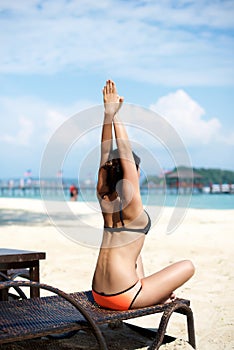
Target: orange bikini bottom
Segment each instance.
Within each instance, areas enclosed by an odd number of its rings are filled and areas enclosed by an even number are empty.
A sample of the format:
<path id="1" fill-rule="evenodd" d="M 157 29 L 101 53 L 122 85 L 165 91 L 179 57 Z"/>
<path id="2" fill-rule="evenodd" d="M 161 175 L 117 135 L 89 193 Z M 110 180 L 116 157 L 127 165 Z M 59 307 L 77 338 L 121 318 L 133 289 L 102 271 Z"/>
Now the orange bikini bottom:
<path id="1" fill-rule="evenodd" d="M 142 285 L 141 280 L 137 280 L 139 281 L 131 287 L 126 290 L 123 291 L 115 294 L 108 294 L 100 293 L 96 292 L 93 288 L 92 292 L 95 302 L 101 306 L 102 307 L 115 310 L 126 310 L 131 309 L 131 307 L 136 298 L 140 292 L 142 288 Z"/>

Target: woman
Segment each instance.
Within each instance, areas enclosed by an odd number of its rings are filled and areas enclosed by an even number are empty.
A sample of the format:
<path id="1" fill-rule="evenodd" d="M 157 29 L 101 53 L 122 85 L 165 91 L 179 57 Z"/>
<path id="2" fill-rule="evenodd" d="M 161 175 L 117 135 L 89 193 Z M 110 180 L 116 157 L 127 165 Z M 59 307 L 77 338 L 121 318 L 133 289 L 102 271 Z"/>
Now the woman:
<path id="1" fill-rule="evenodd" d="M 175 298 L 173 291 L 182 285 L 194 274 L 194 266 L 190 261 L 186 260 L 175 263 L 152 275 L 145 277 L 140 253 L 146 236 L 150 228 L 150 219 L 142 204 L 139 185 L 139 177 L 140 173 L 139 166 L 140 159 L 132 151 L 126 130 L 119 118 L 118 114 L 124 99 L 118 95 L 114 81 L 108 80 L 103 90 L 104 108 L 105 108 L 101 146 L 101 162 L 98 176 L 97 193 L 104 220 L 104 227 L 103 238 L 93 278 L 92 290 L 95 301 L 102 307 L 118 310 L 125 310 L 133 308 L 138 308 L 171 301 Z M 117 146 L 117 150 L 112 150 L 112 131 L 113 127 Z"/>

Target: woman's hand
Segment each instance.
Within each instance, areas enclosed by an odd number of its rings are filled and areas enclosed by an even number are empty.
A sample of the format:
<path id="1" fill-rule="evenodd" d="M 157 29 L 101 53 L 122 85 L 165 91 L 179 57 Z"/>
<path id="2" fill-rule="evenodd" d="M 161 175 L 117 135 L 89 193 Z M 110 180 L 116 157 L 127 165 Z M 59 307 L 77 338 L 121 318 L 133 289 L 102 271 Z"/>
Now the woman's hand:
<path id="1" fill-rule="evenodd" d="M 119 96 L 117 92 L 116 86 L 114 82 L 112 80 L 108 80 L 106 83 L 106 84 L 103 89 L 103 98 L 105 110 L 105 114 L 108 116 L 114 117 L 121 107 L 124 100 L 124 98 Z"/>

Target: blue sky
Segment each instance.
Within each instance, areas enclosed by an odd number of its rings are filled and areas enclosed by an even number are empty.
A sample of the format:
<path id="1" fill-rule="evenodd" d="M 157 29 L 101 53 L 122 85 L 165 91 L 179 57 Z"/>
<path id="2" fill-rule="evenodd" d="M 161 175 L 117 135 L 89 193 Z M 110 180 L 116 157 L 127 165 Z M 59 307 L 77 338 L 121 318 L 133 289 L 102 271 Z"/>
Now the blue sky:
<path id="1" fill-rule="evenodd" d="M 178 0 L 146 1 L 94 0 L 74 0 L 42 1 L 36 0 L 6 1 L 0 0 L 1 45 L 0 64 L 0 114 L 1 118 L 0 145 L 1 178 L 10 177 L 21 177 L 27 169 L 31 169 L 33 176 L 38 176 L 40 164 L 44 149 L 57 128 L 75 113 L 102 103 L 101 91 L 106 79 L 110 78 L 116 81 L 120 94 L 124 95 L 126 102 L 150 109 L 164 116 L 180 135 L 190 156 L 192 165 L 196 167 L 208 167 L 234 170 L 233 152 L 234 146 L 234 63 L 234 2 L 227 0 Z M 70 164 L 64 171 L 65 176 L 76 175 L 76 167 Z M 162 167 L 168 168 L 170 164 L 161 160 Z"/>

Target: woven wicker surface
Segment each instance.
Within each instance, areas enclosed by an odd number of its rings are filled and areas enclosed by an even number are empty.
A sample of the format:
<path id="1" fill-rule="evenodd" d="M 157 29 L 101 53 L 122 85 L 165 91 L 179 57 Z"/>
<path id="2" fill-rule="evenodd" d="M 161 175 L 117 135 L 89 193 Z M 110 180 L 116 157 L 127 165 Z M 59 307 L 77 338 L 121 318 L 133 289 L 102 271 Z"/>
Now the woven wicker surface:
<path id="1" fill-rule="evenodd" d="M 26 336 L 32 334 L 44 335 L 49 333 L 52 329 L 54 333 L 69 330 L 75 330 L 85 326 L 85 320 L 83 317 L 70 303 L 58 296 L 47 297 L 17 301 L 0 302 L 0 313 L 2 316 L 0 320 L 0 339 L 8 338 L 9 334 L 17 336 Z M 70 294 L 72 297 L 84 307 L 86 311 L 90 314 L 95 322 L 99 324 L 107 323 L 116 320 L 123 320 L 165 311 L 170 305 L 157 305 L 139 309 L 124 311 L 116 311 L 103 309 L 97 306 L 93 301 L 92 293 L 90 291 Z M 182 299 L 178 299 L 177 303 L 181 302 L 188 305 L 189 301 Z"/>
<path id="2" fill-rule="evenodd" d="M 87 323 L 84 318 L 74 306 L 60 296 L 52 296 L 48 297 L 22 300 L 16 300 L 5 302 L 0 302 L 0 342 L 14 339 L 21 340 L 45 336 L 51 334 L 58 334 L 74 330 L 82 330 L 81 335 L 85 332 L 89 332 Z M 189 305 L 189 300 L 179 299 L 170 304 L 157 305 L 139 309 L 124 311 L 116 311 L 103 309 L 99 307 L 94 303 L 91 291 L 70 294 L 71 297 L 84 308 L 89 315 L 91 315 L 94 322 L 100 325 L 142 316 L 170 310 L 171 305 Z M 53 342 L 49 345 L 48 340 L 45 342 L 41 341 L 36 343 L 39 349 L 53 349 L 57 342 Z M 71 349 L 64 343 L 60 344 L 58 342 L 57 349 Z M 0 349 L 14 349 L 14 344 L 1 346 Z M 28 349 L 25 344 L 31 344 L 31 349 L 37 348 L 32 345 L 33 339 L 24 344 L 23 349 Z M 88 348 L 95 349 L 97 344 L 94 339 L 93 345 Z M 95 338 L 89 333 L 89 340 Z M 80 333 L 78 342 L 80 344 Z M 15 347 L 15 349 L 21 349 L 20 347 Z M 77 347 L 77 349 L 82 349 L 82 347 Z M 83 348 L 87 349 L 86 344 Z M 21 344 L 17 342 L 17 346 Z M 85 343 L 87 344 L 87 338 Z"/>
<path id="3" fill-rule="evenodd" d="M 58 296 L 51 296 L 53 297 L 48 297 L 16 301 L 0 302 L 0 312 L 1 316 L 0 321 L 0 339 L 8 338 L 9 335 L 19 337 L 36 336 L 36 335 L 40 336 L 48 334 L 51 332 L 56 333 L 79 329 L 77 322 L 81 325 L 84 324 L 84 318 L 70 303 Z"/>
<path id="4" fill-rule="evenodd" d="M 141 316 L 148 315 L 165 311 L 166 309 L 170 307 L 170 304 L 160 304 L 153 306 L 143 308 L 124 311 L 116 311 L 104 309 L 100 307 L 94 302 L 91 291 L 82 292 L 76 293 L 71 294 L 76 301 L 82 304 L 82 305 L 90 315 L 92 315 L 93 320 L 99 324 L 110 322 L 114 320 L 125 320 Z M 173 303 L 177 304 L 181 303 L 183 304 L 190 305 L 190 301 L 185 299 L 178 299 Z"/>

